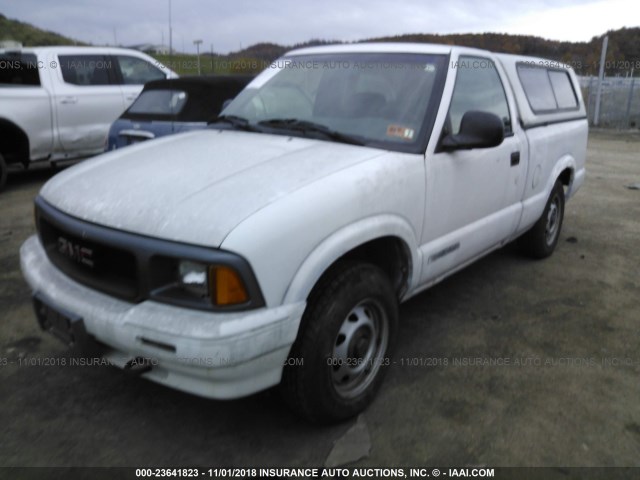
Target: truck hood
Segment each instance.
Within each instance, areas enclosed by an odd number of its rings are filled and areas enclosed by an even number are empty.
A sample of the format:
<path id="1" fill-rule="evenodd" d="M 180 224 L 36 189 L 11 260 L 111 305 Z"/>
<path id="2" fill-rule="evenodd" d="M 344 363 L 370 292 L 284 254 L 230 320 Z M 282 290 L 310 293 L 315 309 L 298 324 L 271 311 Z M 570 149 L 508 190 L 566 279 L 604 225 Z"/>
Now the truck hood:
<path id="1" fill-rule="evenodd" d="M 41 196 L 54 207 L 79 219 L 129 232 L 186 243 L 217 247 L 236 225 L 258 210 L 294 191 L 345 168 L 381 155 L 381 150 L 310 139 L 236 131 L 208 129 L 169 137 L 121 149 L 81 163 L 55 176 L 41 189 Z"/>

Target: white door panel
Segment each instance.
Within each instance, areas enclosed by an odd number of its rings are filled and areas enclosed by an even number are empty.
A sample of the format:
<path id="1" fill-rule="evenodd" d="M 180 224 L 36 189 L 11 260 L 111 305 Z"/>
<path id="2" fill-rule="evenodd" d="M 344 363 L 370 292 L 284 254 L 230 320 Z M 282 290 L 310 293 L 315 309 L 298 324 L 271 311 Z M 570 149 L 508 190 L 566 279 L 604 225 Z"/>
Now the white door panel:
<path id="1" fill-rule="evenodd" d="M 125 107 L 120 86 L 112 82 L 109 57 L 102 55 L 79 55 L 59 55 L 58 60 L 59 67 L 57 70 L 58 80 L 55 84 L 54 99 L 58 129 L 59 142 L 68 155 L 77 155 L 95 153 L 102 151 L 108 131 L 112 123 L 124 111 Z"/>
<path id="2" fill-rule="evenodd" d="M 513 202 L 511 184 L 513 176 L 511 162 L 511 154 L 519 152 L 517 139 L 512 136 L 505 139 L 501 145 L 494 148 L 465 150 L 438 153 L 432 157 L 428 171 L 426 221 L 423 238 L 423 273 L 425 282 L 503 242 L 516 228 L 520 210 L 519 202 Z"/>
<path id="3" fill-rule="evenodd" d="M 423 275 L 424 282 L 433 282 L 443 275 L 460 268 L 479 256 L 500 244 L 500 240 L 508 237 L 514 230 L 514 220 L 520 217 L 521 207 L 518 203 L 508 207 L 442 237 L 436 239 L 422 246 L 421 251 L 423 262 Z"/>
<path id="4" fill-rule="evenodd" d="M 481 254 L 504 243 L 515 230 L 520 217 L 522 196 L 527 162 L 526 140 L 516 125 L 514 131 L 512 119 L 515 118 L 499 73 L 491 59 L 480 57 L 461 57 L 457 63 L 455 83 L 442 136 L 460 134 L 461 120 L 468 111 L 480 111 L 498 115 L 504 126 L 505 136 L 500 145 L 494 147 L 438 151 L 426 158 L 426 195 L 425 217 L 421 246 L 423 261 L 422 282 L 429 282 L 455 269 Z"/>

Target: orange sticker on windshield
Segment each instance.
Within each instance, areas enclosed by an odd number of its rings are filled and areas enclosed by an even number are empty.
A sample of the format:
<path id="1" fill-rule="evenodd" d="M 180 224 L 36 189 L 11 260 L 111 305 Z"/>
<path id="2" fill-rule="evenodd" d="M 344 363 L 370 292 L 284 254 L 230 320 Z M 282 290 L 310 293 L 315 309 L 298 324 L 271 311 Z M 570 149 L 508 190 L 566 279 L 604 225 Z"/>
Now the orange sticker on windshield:
<path id="1" fill-rule="evenodd" d="M 415 132 L 414 129 L 401 126 L 397 125 L 389 125 L 386 132 L 387 136 L 400 138 L 404 140 L 409 140 L 407 141 L 413 140 Z"/>

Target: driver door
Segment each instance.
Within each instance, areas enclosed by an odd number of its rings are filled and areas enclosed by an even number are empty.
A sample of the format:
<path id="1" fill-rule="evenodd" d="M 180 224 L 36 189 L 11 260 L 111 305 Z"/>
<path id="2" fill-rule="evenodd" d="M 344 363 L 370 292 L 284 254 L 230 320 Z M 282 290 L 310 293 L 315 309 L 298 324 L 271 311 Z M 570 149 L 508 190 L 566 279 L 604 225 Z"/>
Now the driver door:
<path id="1" fill-rule="evenodd" d="M 454 89 L 446 123 L 440 137 L 458 133 L 463 115 L 472 110 L 494 113 L 503 120 L 505 137 L 502 143 L 495 147 L 447 151 L 437 148 L 434 155 L 427 159 L 427 192 L 423 236 L 423 282 L 434 281 L 440 276 L 469 262 L 478 256 L 504 242 L 514 232 L 520 211 L 519 202 L 513 204 L 509 189 L 513 178 L 512 169 L 519 168 L 520 143 L 512 128 L 512 116 L 501 79 L 492 59 L 474 56 L 459 58 Z"/>

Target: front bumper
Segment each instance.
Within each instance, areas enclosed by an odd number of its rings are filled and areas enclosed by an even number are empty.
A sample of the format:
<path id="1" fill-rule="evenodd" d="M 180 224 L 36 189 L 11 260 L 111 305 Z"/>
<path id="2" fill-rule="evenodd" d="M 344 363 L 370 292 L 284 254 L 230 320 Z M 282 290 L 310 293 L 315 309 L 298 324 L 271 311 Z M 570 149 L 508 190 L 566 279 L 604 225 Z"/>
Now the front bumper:
<path id="1" fill-rule="evenodd" d="M 216 313 L 177 307 L 150 301 L 135 304 L 114 298 L 81 285 L 60 272 L 49 260 L 37 236 L 32 236 L 22 246 L 20 252 L 22 273 L 33 291 L 58 308 L 82 317 L 87 333 L 111 349 L 104 356 L 113 364 L 122 368 L 131 360 L 141 357 L 149 360 L 153 368 L 140 376 L 174 388 L 209 398 L 227 399 L 245 396 L 278 384 L 281 378 L 282 369 L 296 336 L 305 306 L 304 302 L 272 308 L 264 308 L 242 312 Z"/>

